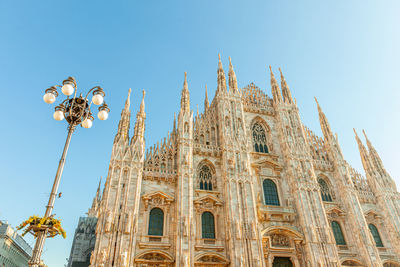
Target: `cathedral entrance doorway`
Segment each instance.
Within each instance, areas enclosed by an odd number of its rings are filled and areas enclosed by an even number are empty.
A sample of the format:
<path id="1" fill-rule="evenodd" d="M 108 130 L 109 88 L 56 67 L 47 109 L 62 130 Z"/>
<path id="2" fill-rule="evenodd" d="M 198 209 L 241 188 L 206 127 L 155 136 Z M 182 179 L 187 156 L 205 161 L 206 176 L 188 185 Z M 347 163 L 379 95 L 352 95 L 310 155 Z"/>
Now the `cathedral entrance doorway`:
<path id="1" fill-rule="evenodd" d="M 293 265 L 291 259 L 287 257 L 275 257 L 273 263 L 272 267 L 293 267 Z"/>

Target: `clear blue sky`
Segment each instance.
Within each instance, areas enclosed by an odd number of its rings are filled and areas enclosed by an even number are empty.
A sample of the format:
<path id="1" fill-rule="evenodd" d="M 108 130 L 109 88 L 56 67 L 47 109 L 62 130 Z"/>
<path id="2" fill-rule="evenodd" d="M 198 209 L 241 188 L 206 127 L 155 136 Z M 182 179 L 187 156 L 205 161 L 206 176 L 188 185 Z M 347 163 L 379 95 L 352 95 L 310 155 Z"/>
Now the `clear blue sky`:
<path id="1" fill-rule="evenodd" d="M 76 76 L 79 88 L 84 92 L 93 85 L 101 85 L 107 93 L 106 99 L 112 110 L 108 121 L 96 121 L 91 129 L 78 128 L 73 137 L 60 187 L 62 198 L 57 199 L 55 211 L 57 217 L 61 217 L 68 236 L 66 240 L 55 238 L 45 242 L 44 261 L 51 267 L 62 266 L 69 255 L 74 232 L 79 216 L 84 215 L 91 204 L 100 176 L 106 177 L 113 139 L 128 88 L 133 88 L 132 105 L 134 118 L 140 102 L 141 89 L 146 89 L 146 137 L 147 147 L 165 136 L 172 126 L 173 114 L 179 107 L 184 70 L 188 72 L 191 106 L 203 108 L 204 84 L 208 85 L 209 95 L 213 97 L 216 86 L 217 54 L 221 53 L 225 70 L 228 66 L 228 56 L 232 57 L 240 88 L 253 81 L 271 96 L 267 66 L 271 64 L 276 74 L 281 66 L 297 101 L 303 122 L 320 135 L 317 111 L 313 96 L 317 97 L 330 122 L 332 129 L 338 133 L 343 152 L 350 163 L 358 169 L 362 169 L 352 127 L 360 131 L 364 128 L 381 156 L 387 169 L 400 186 L 399 150 L 400 78 L 400 1 L 394 1 L 207 1 L 0 1 L 0 83 L 2 112 L 0 138 L 0 219 L 8 220 L 14 227 L 33 214 L 43 215 L 66 135 L 66 122 L 55 122 L 52 117 L 54 105 L 45 104 L 41 99 L 47 86 L 59 83 L 69 75 Z"/>

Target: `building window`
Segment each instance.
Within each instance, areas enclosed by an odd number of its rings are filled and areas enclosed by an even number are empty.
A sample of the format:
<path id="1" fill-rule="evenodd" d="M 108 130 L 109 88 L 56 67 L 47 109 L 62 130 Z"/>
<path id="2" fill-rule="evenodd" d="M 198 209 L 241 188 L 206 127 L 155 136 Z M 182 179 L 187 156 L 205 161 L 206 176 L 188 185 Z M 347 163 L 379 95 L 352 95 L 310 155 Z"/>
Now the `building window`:
<path id="1" fill-rule="evenodd" d="M 266 153 L 268 153 L 269 152 L 266 139 L 265 131 L 263 127 L 258 123 L 255 123 L 252 128 L 253 139 L 254 149 L 255 152 Z"/>
<path id="2" fill-rule="evenodd" d="M 378 230 L 375 225 L 371 224 L 368 225 L 368 226 L 371 233 L 373 237 L 377 247 L 384 247 L 379 233 Z"/>
<path id="3" fill-rule="evenodd" d="M 206 165 L 204 165 L 200 168 L 199 175 L 199 189 L 212 191 L 213 189 L 212 177 L 212 173 L 210 167 Z"/>
<path id="4" fill-rule="evenodd" d="M 212 213 L 210 212 L 204 212 L 202 215 L 202 238 L 213 239 L 215 239 L 215 226 L 214 217 Z"/>
<path id="5" fill-rule="evenodd" d="M 263 186 L 265 202 L 266 205 L 273 205 L 278 206 L 280 205 L 279 200 L 278 193 L 276 185 L 273 181 L 269 179 L 265 179 L 263 182 Z"/>
<path id="6" fill-rule="evenodd" d="M 319 179 L 318 182 L 320 187 L 321 195 L 323 201 L 331 202 L 333 201 L 332 198 L 330 191 L 330 189 L 327 183 L 324 179 Z"/>
<path id="7" fill-rule="evenodd" d="M 331 224 L 332 229 L 337 246 L 338 245 L 346 245 L 346 243 L 343 234 L 340 224 L 336 221 L 332 221 Z"/>
<path id="8" fill-rule="evenodd" d="M 159 208 L 154 208 L 150 211 L 149 220 L 149 224 L 148 235 L 161 236 L 163 235 L 163 228 L 164 212 Z"/>

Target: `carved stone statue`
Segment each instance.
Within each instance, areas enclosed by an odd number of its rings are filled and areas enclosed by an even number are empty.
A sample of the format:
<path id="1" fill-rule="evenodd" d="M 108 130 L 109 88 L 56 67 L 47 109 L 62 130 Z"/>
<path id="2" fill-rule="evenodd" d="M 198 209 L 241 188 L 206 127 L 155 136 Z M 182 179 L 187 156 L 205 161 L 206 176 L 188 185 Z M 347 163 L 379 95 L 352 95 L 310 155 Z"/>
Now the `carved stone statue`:
<path id="1" fill-rule="evenodd" d="M 125 228 L 124 230 L 125 234 L 129 234 L 130 233 L 132 220 L 131 216 L 131 212 L 127 212 L 125 215 Z"/>
<path id="2" fill-rule="evenodd" d="M 235 224 L 236 228 L 235 226 L 236 230 L 236 238 L 239 239 L 241 238 L 240 226 L 238 221 L 237 220 Z"/>
<path id="3" fill-rule="evenodd" d="M 280 234 L 273 234 L 269 237 L 271 237 L 271 245 L 277 247 L 289 247 L 290 245 L 289 238 L 287 236 Z"/>
<path id="4" fill-rule="evenodd" d="M 105 231 L 106 232 L 110 232 L 111 230 L 112 219 L 112 215 L 111 211 L 107 211 L 106 216 Z"/>
<path id="5" fill-rule="evenodd" d="M 186 236 L 184 237 L 188 236 L 188 228 L 187 223 L 185 215 L 183 218 L 182 216 L 182 228 L 183 228 L 182 230 L 183 236 Z"/>
<path id="6" fill-rule="evenodd" d="M 107 255 L 106 250 L 104 247 L 101 251 L 99 261 L 99 267 L 104 267 L 104 266 L 106 262 L 106 257 Z"/>
<path id="7" fill-rule="evenodd" d="M 123 267 L 127 267 L 127 254 L 129 254 L 125 251 L 126 252 L 121 253 L 120 258 L 120 266 Z"/>

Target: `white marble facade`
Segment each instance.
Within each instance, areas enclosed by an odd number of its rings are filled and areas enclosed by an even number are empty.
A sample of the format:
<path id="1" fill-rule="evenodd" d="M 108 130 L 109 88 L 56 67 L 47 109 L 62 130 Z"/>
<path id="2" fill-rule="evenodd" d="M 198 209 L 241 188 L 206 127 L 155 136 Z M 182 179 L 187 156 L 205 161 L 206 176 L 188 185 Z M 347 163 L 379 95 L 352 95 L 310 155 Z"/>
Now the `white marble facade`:
<path id="1" fill-rule="evenodd" d="M 220 59 L 217 74 L 217 90 L 210 104 L 206 93 L 203 113 L 192 114 L 186 72 L 181 97 L 181 106 L 171 131 L 165 138 L 145 151 L 145 123 L 144 96 L 136 117 L 133 136 L 129 136 L 130 120 L 130 103 L 128 95 L 115 138 L 106 182 L 98 212 L 99 216 L 96 230 L 97 240 L 91 259 L 91 267 L 129 266 L 148 267 L 159 266 L 234 266 L 238 267 L 279 266 L 308 266 L 312 267 L 331 266 L 400 266 L 400 197 L 393 180 L 385 169 L 379 156 L 368 139 L 365 146 L 356 135 L 366 175 L 365 179 L 345 161 L 337 138 L 332 131 L 325 115 L 317 103 L 323 137 L 318 137 L 302 123 L 297 105 L 282 74 L 280 87 L 271 69 L 271 82 L 272 98 L 252 83 L 240 90 L 231 62 L 227 81 Z"/>

